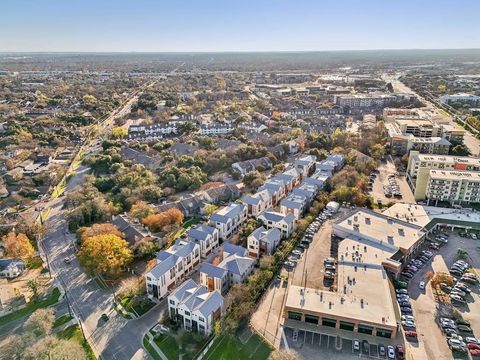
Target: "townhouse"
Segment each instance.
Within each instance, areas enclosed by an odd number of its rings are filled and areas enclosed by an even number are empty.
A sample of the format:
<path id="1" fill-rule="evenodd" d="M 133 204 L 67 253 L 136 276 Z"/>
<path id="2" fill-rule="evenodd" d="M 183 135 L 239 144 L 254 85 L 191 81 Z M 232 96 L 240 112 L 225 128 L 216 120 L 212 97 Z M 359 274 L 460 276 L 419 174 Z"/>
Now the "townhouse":
<path id="1" fill-rule="evenodd" d="M 312 172 L 316 169 L 315 168 L 316 157 L 312 155 L 304 155 L 297 158 L 294 162 L 296 167 L 302 170 L 304 176 L 308 176 Z"/>
<path id="2" fill-rule="evenodd" d="M 257 217 L 259 214 L 272 206 L 272 199 L 267 189 L 263 189 L 252 195 L 248 195 L 243 197 L 242 201 L 246 205 L 247 209 L 247 216 L 253 216 Z"/>
<path id="3" fill-rule="evenodd" d="M 302 217 L 306 209 L 308 200 L 305 196 L 301 195 L 297 195 L 292 193 L 280 202 L 280 211 L 284 214 L 290 213 L 294 215 L 295 219 L 298 220 Z"/>
<path id="4" fill-rule="evenodd" d="M 156 257 L 157 265 L 146 274 L 146 282 L 147 294 L 149 298 L 162 299 L 177 285 L 183 281 L 187 275 L 191 273 L 200 261 L 200 245 L 186 240 L 179 239 L 168 249 L 159 251 Z"/>
<path id="5" fill-rule="evenodd" d="M 289 237 L 292 233 L 296 226 L 295 220 L 295 216 L 291 213 L 285 214 L 278 212 L 274 211 L 273 209 L 269 209 L 261 214 L 258 219 L 262 221 L 263 225 L 268 229 L 277 228 L 281 233 L 281 237 L 284 239 Z"/>
<path id="6" fill-rule="evenodd" d="M 228 206 L 221 209 L 213 214 L 210 219 L 210 225 L 216 228 L 219 232 L 219 237 L 224 240 L 228 239 L 232 234 L 238 230 L 247 218 L 247 207 L 243 204 L 239 204 L 233 203 Z"/>
<path id="7" fill-rule="evenodd" d="M 305 197 L 307 200 L 307 204 L 310 204 L 314 199 L 317 194 L 318 194 L 319 190 L 318 186 L 312 184 L 306 183 L 302 183 L 301 185 L 293 189 L 292 194 Z"/>
<path id="8" fill-rule="evenodd" d="M 197 285 L 192 279 L 188 279 L 175 290 L 168 298 L 168 311 L 170 318 L 180 324 L 185 330 L 190 331 L 197 332 L 203 335 L 208 335 L 212 332 L 214 322 L 220 319 L 224 312 L 224 298 L 218 291 L 209 292 L 205 286 Z"/>
<path id="9" fill-rule="evenodd" d="M 200 254 L 202 258 L 204 258 L 211 254 L 219 245 L 219 232 L 217 228 L 202 224 L 192 226 L 188 231 L 187 234 L 189 240 L 196 243 L 200 245 Z"/>
<path id="10" fill-rule="evenodd" d="M 263 255 L 271 255 L 275 251 L 279 244 L 281 239 L 281 233 L 279 229 L 273 228 L 268 230 L 262 226 L 253 231 L 247 238 L 248 255 L 255 258 L 259 258 Z"/>
<path id="11" fill-rule="evenodd" d="M 200 283 L 210 291 L 218 291 L 224 295 L 233 284 L 243 283 L 252 272 L 255 264 L 255 260 L 249 257 L 247 249 L 246 248 L 229 243 L 224 243 L 222 252 L 219 259 L 220 261 L 217 265 L 213 264 L 205 263 L 200 267 Z"/>
<path id="12" fill-rule="evenodd" d="M 254 171 L 258 169 L 270 169 L 273 165 L 271 161 L 268 157 L 262 157 L 260 158 L 254 159 L 238 162 L 232 164 L 232 169 L 240 174 L 241 177 L 245 176 L 248 173 Z"/>
<path id="13" fill-rule="evenodd" d="M 16 259 L 0 259 L 0 278 L 4 278 L 11 279 L 15 278 L 21 275 L 23 272 L 25 268 L 25 264 L 22 260 Z"/>

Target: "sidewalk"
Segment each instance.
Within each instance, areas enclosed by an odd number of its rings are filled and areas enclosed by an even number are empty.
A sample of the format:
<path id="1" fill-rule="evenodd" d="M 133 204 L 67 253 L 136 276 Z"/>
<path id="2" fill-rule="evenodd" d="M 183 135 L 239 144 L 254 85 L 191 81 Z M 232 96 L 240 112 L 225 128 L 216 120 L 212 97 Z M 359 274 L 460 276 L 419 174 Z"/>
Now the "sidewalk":
<path id="1" fill-rule="evenodd" d="M 168 359 L 159 347 L 158 347 L 153 338 L 153 336 L 150 331 L 147 331 L 144 337 L 144 338 L 147 337 L 147 340 L 149 344 L 153 349 L 160 357 L 163 360 L 168 360 Z M 147 353 L 149 353 L 148 349 L 146 349 Z"/>

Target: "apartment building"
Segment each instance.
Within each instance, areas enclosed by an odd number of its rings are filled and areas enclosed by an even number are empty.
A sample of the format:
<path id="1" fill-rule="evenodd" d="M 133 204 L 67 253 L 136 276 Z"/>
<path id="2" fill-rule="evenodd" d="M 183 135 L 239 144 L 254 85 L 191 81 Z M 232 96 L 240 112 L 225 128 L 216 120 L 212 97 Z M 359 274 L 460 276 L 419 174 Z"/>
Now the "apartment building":
<path id="1" fill-rule="evenodd" d="M 302 195 L 297 195 L 292 193 L 280 202 L 280 211 L 284 214 L 289 214 L 289 213 L 293 214 L 296 220 L 299 220 L 303 215 L 308 203 L 308 199 Z"/>
<path id="2" fill-rule="evenodd" d="M 253 216 L 257 217 L 261 213 L 272 206 L 272 198 L 271 198 L 268 190 L 264 189 L 252 195 L 247 195 L 243 197 L 242 202 L 246 205 L 247 209 L 247 216 Z"/>
<path id="3" fill-rule="evenodd" d="M 463 203 L 478 202 L 477 192 L 478 176 L 480 173 L 480 158 L 463 157 L 440 155 L 431 155 L 421 154 L 417 151 L 411 151 L 408 162 L 407 171 L 407 180 L 413 191 L 416 200 L 433 200 L 437 205 L 439 201 L 447 201 L 452 204 L 457 203 Z"/>
<path id="4" fill-rule="evenodd" d="M 183 281 L 188 274 L 192 273 L 194 269 L 200 262 L 200 245 L 186 240 L 178 239 L 169 249 L 159 251 L 156 257 L 157 265 L 146 274 L 146 280 L 147 294 L 149 298 L 162 299 L 176 286 Z"/>

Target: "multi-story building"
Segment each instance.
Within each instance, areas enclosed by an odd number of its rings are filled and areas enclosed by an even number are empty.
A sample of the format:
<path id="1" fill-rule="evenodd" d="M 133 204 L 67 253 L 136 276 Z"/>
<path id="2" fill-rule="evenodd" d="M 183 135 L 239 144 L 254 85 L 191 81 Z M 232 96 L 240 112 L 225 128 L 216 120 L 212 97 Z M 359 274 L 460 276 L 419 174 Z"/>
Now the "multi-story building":
<path id="1" fill-rule="evenodd" d="M 234 203 L 230 205 L 221 209 L 213 214 L 210 219 L 210 225 L 218 229 L 220 238 L 225 240 L 229 238 L 232 234 L 238 230 L 247 218 L 247 207 L 243 204 L 238 204 Z"/>
<path id="2" fill-rule="evenodd" d="M 224 300 L 222 295 L 217 291 L 209 292 L 205 286 L 197 285 L 192 279 L 188 279 L 175 290 L 168 298 L 168 308 L 170 318 L 179 323 L 185 329 L 189 331 L 197 332 L 203 335 L 208 335 L 212 332 L 214 322 L 220 319 L 224 312 Z"/>
<path id="3" fill-rule="evenodd" d="M 242 201 L 246 205 L 247 209 L 247 214 L 250 216 L 254 216 L 256 217 L 261 213 L 272 206 L 272 198 L 271 198 L 268 190 L 264 189 L 252 195 L 248 195 L 243 197 Z"/>
<path id="4" fill-rule="evenodd" d="M 146 274 L 146 280 L 147 294 L 149 298 L 162 299 L 177 285 L 183 281 L 188 274 L 192 273 L 195 268 L 200 262 L 200 245 L 189 241 L 178 239 L 173 246 L 166 250 L 162 250 L 157 253 L 157 265 Z"/>
<path id="5" fill-rule="evenodd" d="M 407 180 L 413 191 L 416 200 L 433 200 L 437 205 L 439 201 L 446 201 L 452 203 L 463 203 L 478 202 L 476 189 L 478 185 L 478 180 L 480 172 L 480 158 L 448 156 L 442 155 L 429 155 L 421 154 L 417 151 L 411 151 L 409 158 L 407 170 Z"/>
<path id="6" fill-rule="evenodd" d="M 258 258 L 264 255 L 271 255 L 279 245 L 281 238 L 281 233 L 279 229 L 273 228 L 268 230 L 261 226 L 254 231 L 249 235 L 247 239 L 248 246 L 248 255 L 252 257 Z"/>
<path id="7" fill-rule="evenodd" d="M 295 228 L 296 223 L 295 222 L 295 216 L 291 213 L 285 214 L 278 212 L 276 212 L 271 209 L 264 212 L 257 218 L 263 222 L 264 226 L 268 229 L 277 228 L 281 233 L 282 238 L 288 238 L 291 234 Z"/>
<path id="8" fill-rule="evenodd" d="M 252 272 L 255 264 L 255 260 L 249 257 L 247 250 L 243 247 L 224 242 L 222 253 L 220 255 L 220 261 L 217 265 L 205 263 L 200 267 L 200 283 L 205 286 L 206 286 L 209 291 L 219 291 L 224 295 L 233 284 L 243 283 Z"/>
<path id="9" fill-rule="evenodd" d="M 296 220 L 298 220 L 302 217 L 307 206 L 308 201 L 306 197 L 301 195 L 297 195 L 292 193 L 280 202 L 280 211 L 284 214 L 289 214 L 289 213 L 293 214 Z"/>
<path id="10" fill-rule="evenodd" d="M 442 96 L 439 98 L 439 102 L 448 104 L 457 103 L 467 104 L 472 106 L 474 107 L 478 105 L 480 105 L 480 96 L 474 95 L 475 94 L 462 93 L 458 93 L 460 94 L 446 95 Z"/>
<path id="11" fill-rule="evenodd" d="M 191 241 L 199 244 L 201 257 L 205 258 L 209 255 L 218 247 L 219 243 L 219 234 L 218 229 L 204 224 L 192 226 L 187 233 L 188 239 Z"/>

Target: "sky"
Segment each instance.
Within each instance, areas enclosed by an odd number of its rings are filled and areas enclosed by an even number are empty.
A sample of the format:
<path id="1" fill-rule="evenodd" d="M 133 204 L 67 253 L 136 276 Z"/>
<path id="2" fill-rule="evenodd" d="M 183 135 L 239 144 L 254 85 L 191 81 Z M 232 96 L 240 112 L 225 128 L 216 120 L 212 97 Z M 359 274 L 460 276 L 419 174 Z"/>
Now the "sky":
<path id="1" fill-rule="evenodd" d="M 480 48 L 480 0 L 474 0 L 292 0 L 126 0 L 2 0 L 0 10 L 0 52 L 48 52 L 52 51 L 95 52 L 199 52 L 222 51 L 314 51 L 337 50 Z"/>

